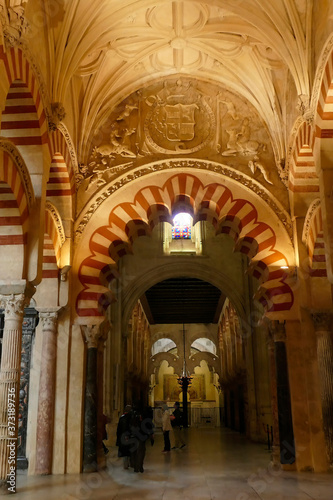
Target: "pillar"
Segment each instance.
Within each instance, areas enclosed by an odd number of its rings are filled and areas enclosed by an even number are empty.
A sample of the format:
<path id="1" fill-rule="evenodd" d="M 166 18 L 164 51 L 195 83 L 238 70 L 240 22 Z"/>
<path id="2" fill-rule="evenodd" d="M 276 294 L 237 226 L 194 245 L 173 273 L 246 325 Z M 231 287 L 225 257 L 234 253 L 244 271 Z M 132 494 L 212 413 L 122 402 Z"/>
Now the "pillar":
<path id="1" fill-rule="evenodd" d="M 33 308 L 25 309 L 22 327 L 22 339 L 21 362 L 20 391 L 18 422 L 18 438 L 17 461 L 17 469 L 28 469 L 28 461 L 26 455 L 27 427 L 28 417 L 29 385 L 30 387 L 30 372 L 31 356 L 32 340 L 35 334 L 35 331 L 38 319 L 38 312 Z"/>
<path id="2" fill-rule="evenodd" d="M 26 297 L 23 293 L 15 295 L 4 295 L 0 296 L 0 303 L 5 312 L 0 375 L 0 489 L 1 493 L 8 493 L 16 491 L 16 473 L 17 451 L 18 421 L 19 391 L 22 336 L 22 327 L 24 308 Z"/>
<path id="3" fill-rule="evenodd" d="M 83 326 L 82 328 L 85 340 L 87 344 L 86 363 L 86 375 L 85 398 L 84 421 L 83 456 L 83 472 L 90 472 L 97 471 L 97 425 L 98 403 L 97 368 L 97 357 L 98 341 L 102 334 L 99 324 L 90 326 Z"/>
<path id="4" fill-rule="evenodd" d="M 55 389 L 56 366 L 57 344 L 57 327 L 58 311 L 47 311 L 39 309 L 39 314 L 42 327 L 42 350 L 40 370 L 40 375 L 38 405 L 37 422 L 36 457 L 36 462 L 35 473 L 38 475 L 52 474 L 53 435 L 54 419 Z"/>
<path id="5" fill-rule="evenodd" d="M 333 466 L 333 313 L 314 313 L 312 316 L 315 327 L 316 334 L 317 352 L 319 374 L 321 393 L 324 432 L 327 450 L 328 459 L 331 469 Z"/>
<path id="6" fill-rule="evenodd" d="M 273 335 L 272 331 L 268 331 L 268 352 L 270 371 L 270 380 L 271 402 L 273 435 L 272 456 L 272 462 L 275 466 L 280 464 L 280 451 L 279 428 L 278 403 L 277 394 L 277 373 L 275 359 L 275 344 Z"/>
<path id="7" fill-rule="evenodd" d="M 280 460 L 281 464 L 293 464 L 295 461 L 295 450 L 292 417 L 288 370 L 286 346 L 286 334 L 284 324 L 274 321 L 271 330 L 273 335 L 275 350 L 276 383 L 278 414 L 278 420 L 280 447 Z"/>

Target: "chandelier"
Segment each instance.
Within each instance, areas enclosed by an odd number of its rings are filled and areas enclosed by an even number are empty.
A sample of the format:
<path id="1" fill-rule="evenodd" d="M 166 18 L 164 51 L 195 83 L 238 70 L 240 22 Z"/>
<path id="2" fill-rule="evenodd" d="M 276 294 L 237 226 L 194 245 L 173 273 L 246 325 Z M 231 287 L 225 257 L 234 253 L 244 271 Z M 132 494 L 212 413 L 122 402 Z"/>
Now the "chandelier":
<path id="1" fill-rule="evenodd" d="M 182 388 L 183 390 L 187 390 L 191 383 L 192 379 L 189 372 L 186 367 L 186 360 L 185 339 L 185 332 L 184 323 L 183 326 L 183 330 L 182 328 L 183 338 L 183 354 L 184 352 L 183 369 L 181 374 L 177 379 L 179 384 Z"/>

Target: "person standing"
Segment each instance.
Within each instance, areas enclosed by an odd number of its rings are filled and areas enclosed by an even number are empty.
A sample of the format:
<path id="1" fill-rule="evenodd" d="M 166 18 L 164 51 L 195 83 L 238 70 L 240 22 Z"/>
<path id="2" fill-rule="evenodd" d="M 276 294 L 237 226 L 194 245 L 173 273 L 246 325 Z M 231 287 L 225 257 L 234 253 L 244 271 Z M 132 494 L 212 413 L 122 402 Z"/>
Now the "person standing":
<path id="1" fill-rule="evenodd" d="M 144 411 L 134 410 L 131 421 L 131 445 L 130 449 L 131 455 L 130 462 L 134 469 L 134 472 L 139 472 L 143 473 L 144 471 L 143 465 L 146 451 L 146 441 L 149 439 L 152 446 L 154 443 L 154 425 L 150 408 L 146 408 Z"/>
<path id="2" fill-rule="evenodd" d="M 170 417 L 170 412 L 168 407 L 167 404 L 163 404 L 162 407 L 163 412 L 162 415 L 162 426 L 164 441 L 164 448 L 161 452 L 166 453 L 170 452 L 170 436 L 169 434 L 172 429 Z"/>
<path id="3" fill-rule="evenodd" d="M 172 448 L 182 448 L 186 446 L 185 442 L 183 438 L 182 429 L 182 413 L 180 409 L 180 405 L 179 402 L 175 402 L 174 407 L 175 409 L 171 417 L 171 422 L 174 434 L 175 440 L 175 446 Z"/>
<path id="4" fill-rule="evenodd" d="M 123 457 L 123 465 L 124 469 L 129 469 L 130 445 L 131 429 L 130 429 L 132 414 L 132 408 L 130 405 L 126 405 L 124 412 L 120 417 L 118 422 L 117 429 L 117 435 L 116 446 L 118 446 L 118 457 Z"/>

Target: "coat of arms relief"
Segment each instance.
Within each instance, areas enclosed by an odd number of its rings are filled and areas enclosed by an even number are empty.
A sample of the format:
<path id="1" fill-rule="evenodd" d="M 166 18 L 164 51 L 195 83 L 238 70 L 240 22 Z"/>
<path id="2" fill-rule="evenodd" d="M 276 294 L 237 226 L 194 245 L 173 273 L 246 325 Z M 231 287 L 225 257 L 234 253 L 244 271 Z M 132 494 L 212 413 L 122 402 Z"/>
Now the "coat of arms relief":
<path id="1" fill-rule="evenodd" d="M 112 112 L 107 126 L 103 128 L 103 135 L 93 149 L 87 165 L 81 165 L 81 190 L 94 191 L 122 173 L 143 164 L 172 156 L 206 159 L 223 163 L 248 174 L 252 173 L 262 182 L 271 183 L 268 165 L 274 166 L 273 154 L 269 145 L 269 138 L 254 109 L 250 109 L 239 97 L 227 91 L 220 93 L 215 86 L 204 83 L 200 88 L 200 83 L 184 78 L 170 79 L 133 94 L 123 102 Z"/>

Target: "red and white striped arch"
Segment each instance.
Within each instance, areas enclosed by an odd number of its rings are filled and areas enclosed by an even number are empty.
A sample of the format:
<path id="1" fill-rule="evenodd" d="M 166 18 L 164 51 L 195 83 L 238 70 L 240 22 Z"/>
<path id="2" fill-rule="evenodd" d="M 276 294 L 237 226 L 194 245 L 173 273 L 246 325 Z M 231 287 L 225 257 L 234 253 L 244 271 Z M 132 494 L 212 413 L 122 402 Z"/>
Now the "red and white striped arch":
<path id="1" fill-rule="evenodd" d="M 314 155 L 315 140 L 316 138 L 314 128 L 305 122 L 303 122 L 300 126 L 294 143 L 293 156 L 290 166 L 289 179 L 289 189 L 294 192 L 319 192 L 319 180 L 316 171 Z"/>
<path id="2" fill-rule="evenodd" d="M 5 261 L 5 256 L 15 257 L 16 264 L 15 269 L 11 272 L 18 272 L 17 276 L 11 275 L 11 279 L 22 279 L 23 275 L 25 248 L 27 237 L 27 229 L 29 214 L 29 197 L 27 193 L 27 186 L 11 156 L 5 151 L 0 148 L 0 241 L 2 256 L 1 263 L 2 275 L 3 279 L 7 272 Z"/>
<path id="3" fill-rule="evenodd" d="M 308 211 L 307 231 L 303 233 L 303 241 L 307 248 L 309 257 L 310 271 L 310 276 L 315 277 L 327 277 L 326 259 L 325 250 L 325 245 L 323 231 L 322 213 L 319 199 L 313 202 Z"/>
<path id="4" fill-rule="evenodd" d="M 247 255 L 257 264 L 253 275 L 259 279 L 268 273 L 264 286 L 265 297 L 263 301 L 270 311 L 287 310 L 291 308 L 293 303 L 293 294 L 289 286 L 285 283 L 286 277 L 281 267 L 288 265 L 293 256 L 292 246 L 289 238 L 280 224 L 276 223 L 276 229 L 262 219 L 278 220 L 273 211 L 259 198 L 252 193 L 252 198 L 256 205 L 239 195 L 249 196 L 249 192 L 239 184 L 234 192 L 225 184 L 221 184 L 221 177 L 208 172 L 198 173 L 165 173 L 157 175 L 149 186 L 143 184 L 133 193 L 131 201 L 121 201 L 110 207 L 107 218 L 89 238 L 89 254 L 80 263 L 78 272 L 80 281 L 83 288 L 77 297 L 77 312 L 79 316 L 87 316 L 102 315 L 101 300 L 106 308 L 109 304 L 107 298 L 103 297 L 104 288 L 101 284 L 116 278 L 116 265 L 120 258 L 132 251 L 132 245 L 136 238 L 150 234 L 151 229 L 160 222 L 170 221 L 171 215 L 181 210 L 193 211 L 195 221 L 206 220 L 214 223 L 217 233 L 229 234 L 236 242 L 241 241 L 238 250 Z"/>
<path id="5" fill-rule="evenodd" d="M 6 106 L 2 116 L 1 129 L 1 133 L 7 137 L 20 148 L 47 144 L 49 142 L 46 115 L 41 97 L 38 83 L 28 61 L 24 56 L 23 52 L 18 48 L 13 48 L 5 52 L 2 46 L 0 46 L 0 60 L 3 64 L 4 68 L 5 87 L 7 86 L 7 95 Z"/>
<path id="6" fill-rule="evenodd" d="M 69 149 L 65 138 L 61 131 L 58 129 L 50 134 L 50 149 L 52 157 L 49 180 L 47 187 L 47 197 L 49 198 L 70 197 L 74 195 L 75 191 L 75 174 Z"/>

